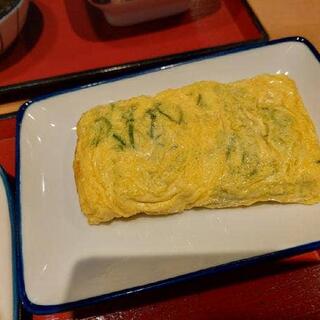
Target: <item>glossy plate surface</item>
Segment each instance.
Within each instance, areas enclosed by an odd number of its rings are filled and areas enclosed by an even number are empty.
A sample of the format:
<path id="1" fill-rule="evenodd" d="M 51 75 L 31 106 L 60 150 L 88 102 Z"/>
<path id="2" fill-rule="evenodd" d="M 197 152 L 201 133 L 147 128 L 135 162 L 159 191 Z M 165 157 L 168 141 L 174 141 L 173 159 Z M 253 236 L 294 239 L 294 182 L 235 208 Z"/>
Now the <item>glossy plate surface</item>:
<path id="1" fill-rule="evenodd" d="M 307 108 L 320 134 L 320 66 L 317 54 L 302 42 L 291 40 L 282 40 L 253 48 L 243 48 L 232 53 L 206 57 L 200 60 L 120 78 L 116 80 L 49 96 L 25 105 L 20 111 L 18 118 L 19 125 L 17 156 L 17 189 L 19 193 L 21 221 L 21 245 L 23 269 L 20 275 L 22 296 L 27 307 L 36 312 L 54 311 L 79 304 L 88 303 L 96 300 L 81 300 L 100 296 L 100 300 L 114 297 L 113 293 L 120 291 L 125 294 L 133 291 L 126 289 L 142 286 L 211 267 L 307 244 L 303 248 L 291 250 L 286 254 L 292 254 L 319 246 L 320 206 L 286 205 L 267 204 L 245 208 L 189 211 L 182 214 L 163 217 L 150 217 L 144 216 L 128 221 L 115 221 L 108 225 L 90 226 L 80 210 L 73 175 L 72 164 L 76 141 L 76 124 L 81 114 L 93 106 L 142 94 L 153 94 L 163 89 L 181 86 L 199 80 L 213 80 L 228 82 L 250 77 L 262 73 L 285 73 L 295 80 Z M 162 284 L 177 281 L 172 279 Z"/>
<path id="2" fill-rule="evenodd" d="M 0 166 L 0 320 L 13 320 L 17 319 L 17 303 L 16 292 L 14 288 L 14 283 L 15 279 L 13 266 L 12 243 L 12 230 L 11 225 L 12 213 L 12 201 L 10 188 L 5 174 L 2 168 Z"/>

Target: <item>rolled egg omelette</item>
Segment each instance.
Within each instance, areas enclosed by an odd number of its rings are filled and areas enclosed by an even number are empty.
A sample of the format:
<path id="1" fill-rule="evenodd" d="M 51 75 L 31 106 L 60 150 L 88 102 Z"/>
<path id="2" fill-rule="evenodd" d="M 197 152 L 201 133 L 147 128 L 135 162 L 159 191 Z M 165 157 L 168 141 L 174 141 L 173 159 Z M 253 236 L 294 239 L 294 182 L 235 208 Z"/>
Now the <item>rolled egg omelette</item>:
<path id="1" fill-rule="evenodd" d="M 80 205 L 90 224 L 97 224 L 117 218 L 126 218 L 141 213 L 152 215 L 167 215 L 195 207 L 218 208 L 248 206 L 258 202 L 267 202 L 312 204 L 320 202 L 320 147 L 314 126 L 304 107 L 294 82 L 284 75 L 265 75 L 226 84 L 210 81 L 202 81 L 176 89 L 169 89 L 152 96 L 140 96 L 95 107 L 82 115 L 77 126 L 77 143 L 73 167 Z"/>

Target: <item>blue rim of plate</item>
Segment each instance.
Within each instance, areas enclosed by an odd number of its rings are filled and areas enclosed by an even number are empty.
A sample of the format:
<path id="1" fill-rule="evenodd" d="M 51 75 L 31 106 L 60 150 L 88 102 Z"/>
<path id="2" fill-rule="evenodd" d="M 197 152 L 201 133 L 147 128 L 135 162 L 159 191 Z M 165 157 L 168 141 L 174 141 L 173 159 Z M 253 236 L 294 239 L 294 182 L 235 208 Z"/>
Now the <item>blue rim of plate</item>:
<path id="1" fill-rule="evenodd" d="M 15 232 L 16 232 L 15 228 L 14 205 L 14 201 L 10 184 L 6 173 L 4 169 L 0 166 L 0 178 L 4 186 L 5 192 L 7 199 L 9 215 L 10 221 L 11 235 L 12 269 L 12 284 L 13 292 L 12 290 L 13 298 L 13 320 L 18 319 L 19 312 L 18 311 L 19 302 L 17 286 L 17 270 L 16 265 L 17 267 L 16 260 L 17 260 L 16 253 L 16 239 Z"/>
<path id="2" fill-rule="evenodd" d="M 15 234 L 17 238 L 17 263 L 18 270 L 17 275 L 20 298 L 27 311 L 36 314 L 51 314 L 99 303 L 126 296 L 130 294 L 154 290 L 192 280 L 198 279 L 220 273 L 237 269 L 241 267 L 246 267 L 257 263 L 270 261 L 295 255 L 301 254 L 305 252 L 312 251 L 320 248 L 320 240 L 315 242 L 305 244 L 270 253 L 239 260 L 186 274 L 144 285 L 80 300 L 56 305 L 40 305 L 32 303 L 28 298 L 25 289 L 23 266 L 22 235 L 21 226 L 20 178 L 20 133 L 21 125 L 25 112 L 29 106 L 38 101 L 47 99 L 62 94 L 84 89 L 95 86 L 141 75 L 194 62 L 240 52 L 287 42 L 296 42 L 303 43 L 311 51 L 318 62 L 320 63 L 320 54 L 312 44 L 306 39 L 300 36 L 283 38 L 262 43 L 248 44 L 218 52 L 206 54 L 201 54 L 188 60 L 174 64 L 165 65 L 161 67 L 151 67 L 146 70 L 125 72 L 121 75 L 113 78 L 56 92 L 36 98 L 23 104 L 19 110 L 17 115 L 16 132 L 16 174 L 15 182 L 16 190 L 16 223 L 17 229 Z"/>

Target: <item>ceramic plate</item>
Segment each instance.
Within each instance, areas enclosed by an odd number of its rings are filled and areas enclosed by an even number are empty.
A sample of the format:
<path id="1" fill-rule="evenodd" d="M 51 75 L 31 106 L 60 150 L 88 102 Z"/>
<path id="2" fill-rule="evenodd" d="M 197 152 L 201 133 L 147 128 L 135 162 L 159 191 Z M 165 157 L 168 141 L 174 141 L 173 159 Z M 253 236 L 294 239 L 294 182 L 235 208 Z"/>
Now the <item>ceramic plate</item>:
<path id="1" fill-rule="evenodd" d="M 15 287 L 15 279 L 14 258 L 12 246 L 12 228 L 11 223 L 13 220 L 13 205 L 10 188 L 4 171 L 0 166 L 0 320 L 13 320 L 17 319 L 17 297 Z"/>
<path id="2" fill-rule="evenodd" d="M 18 115 L 17 176 L 17 192 L 20 206 L 19 211 L 21 218 L 21 261 L 20 270 L 21 290 L 23 301 L 29 310 L 39 313 L 51 312 L 106 299 L 138 290 L 147 289 L 232 267 L 236 267 L 248 262 L 242 260 L 281 251 L 280 255 L 287 255 L 319 247 L 320 205 L 307 206 L 301 205 L 262 205 L 238 209 L 188 211 L 183 214 L 164 217 L 150 217 L 144 216 L 128 221 L 115 221 L 108 225 L 90 226 L 80 210 L 72 168 L 76 139 L 76 124 L 83 112 L 96 105 L 144 94 L 153 94 L 164 89 L 178 87 L 199 80 L 213 80 L 228 82 L 250 77 L 262 73 L 285 73 L 295 80 L 307 108 L 320 134 L 320 70 L 319 57 L 314 48 L 301 38 L 277 40 L 264 45 L 248 46 L 187 62 L 126 76 L 110 81 L 55 94 L 30 102 L 23 106 Z"/>

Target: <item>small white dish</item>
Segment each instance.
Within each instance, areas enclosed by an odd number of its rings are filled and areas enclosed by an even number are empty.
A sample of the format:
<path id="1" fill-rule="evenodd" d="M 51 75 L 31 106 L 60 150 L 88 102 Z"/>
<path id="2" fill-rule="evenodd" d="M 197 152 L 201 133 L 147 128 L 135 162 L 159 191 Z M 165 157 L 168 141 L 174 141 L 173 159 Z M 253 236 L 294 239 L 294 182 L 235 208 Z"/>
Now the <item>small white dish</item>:
<path id="1" fill-rule="evenodd" d="M 189 9 L 191 0 L 129 0 L 131 1 L 123 0 L 88 0 L 91 4 L 101 10 L 109 24 L 116 26 L 127 26 L 164 17 L 175 15 L 183 12 Z"/>
<path id="2" fill-rule="evenodd" d="M 29 4 L 29 0 L 12 0 L 12 4 L 8 5 L 8 9 L 0 13 L 0 54 L 4 52 L 13 42 L 22 29 L 25 23 L 27 15 Z"/>
<path id="3" fill-rule="evenodd" d="M 288 38 L 264 44 L 247 46 L 205 56 L 199 59 L 142 72 L 44 97 L 24 105 L 18 115 L 17 177 L 16 181 L 19 210 L 21 221 L 20 288 L 24 305 L 31 311 L 37 313 L 48 313 L 107 299 L 139 290 L 144 290 L 211 273 L 237 267 L 261 259 L 290 255 L 319 247 L 320 206 L 267 204 L 245 208 L 214 210 L 190 210 L 182 214 L 163 217 L 153 217 L 141 216 L 130 221 L 115 221 L 108 225 L 90 226 L 80 210 L 72 168 L 76 139 L 76 124 L 83 112 L 96 105 L 144 94 L 152 94 L 167 88 L 178 87 L 199 80 L 214 80 L 226 82 L 247 78 L 262 73 L 285 73 L 295 80 L 307 108 L 320 135 L 320 72 L 319 55 L 311 45 L 301 38 Z"/>
<path id="4" fill-rule="evenodd" d="M 15 283 L 15 265 L 14 261 L 15 257 L 13 253 L 13 225 L 12 227 L 13 219 L 13 201 L 8 181 L 4 171 L 0 166 L 0 320 L 16 320 L 18 317 L 18 301 Z"/>

